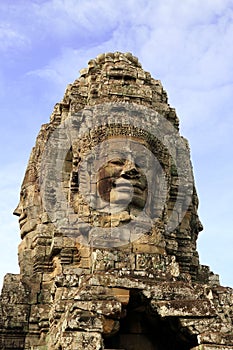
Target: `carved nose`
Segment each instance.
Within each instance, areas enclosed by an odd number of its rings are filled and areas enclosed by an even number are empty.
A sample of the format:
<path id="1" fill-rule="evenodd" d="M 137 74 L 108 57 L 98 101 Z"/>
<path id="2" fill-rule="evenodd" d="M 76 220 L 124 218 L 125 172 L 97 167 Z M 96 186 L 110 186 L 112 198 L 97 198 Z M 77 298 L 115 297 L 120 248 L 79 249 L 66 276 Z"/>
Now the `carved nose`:
<path id="1" fill-rule="evenodd" d="M 22 213 L 22 208 L 20 204 L 20 202 L 13 212 L 13 215 L 20 216 Z"/>
<path id="2" fill-rule="evenodd" d="M 126 161 L 126 163 L 125 163 L 121 173 L 121 176 L 126 178 L 138 175 L 139 174 L 134 163 L 130 161 Z"/>

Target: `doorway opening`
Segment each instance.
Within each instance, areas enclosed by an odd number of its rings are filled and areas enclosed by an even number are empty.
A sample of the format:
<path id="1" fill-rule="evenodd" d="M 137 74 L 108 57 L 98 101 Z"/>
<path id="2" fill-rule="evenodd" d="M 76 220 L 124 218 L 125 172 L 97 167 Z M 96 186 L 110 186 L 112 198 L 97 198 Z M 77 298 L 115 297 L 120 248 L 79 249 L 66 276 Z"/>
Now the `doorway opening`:
<path id="1" fill-rule="evenodd" d="M 191 334 L 188 330 L 181 327 L 178 317 L 170 317 L 162 318 L 152 310 L 147 299 L 137 290 L 132 290 L 130 294 L 130 299 L 126 309 L 126 316 L 120 322 L 120 329 L 116 335 L 104 338 L 105 349 L 139 350 L 143 349 L 150 350 L 189 350 L 198 345 L 197 336 Z"/>

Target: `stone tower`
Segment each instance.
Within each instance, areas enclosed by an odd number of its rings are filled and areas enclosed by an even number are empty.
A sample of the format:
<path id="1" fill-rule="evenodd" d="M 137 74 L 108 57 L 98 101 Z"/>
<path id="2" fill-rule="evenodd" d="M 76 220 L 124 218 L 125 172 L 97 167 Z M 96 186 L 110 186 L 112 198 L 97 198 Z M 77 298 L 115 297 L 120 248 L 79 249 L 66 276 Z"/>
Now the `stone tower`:
<path id="1" fill-rule="evenodd" d="M 169 106 L 166 93 L 160 82 L 143 70 L 137 58 L 128 53 L 115 53 L 100 54 L 96 59 L 90 61 L 87 68 L 80 71 L 81 75 L 73 84 L 69 85 L 61 102 L 56 104 L 49 123 L 42 126 L 31 154 L 21 190 L 20 202 L 14 213 L 19 216 L 21 240 L 19 252 L 20 275 L 6 274 L 0 302 L 0 348 L 7 350 L 19 349 L 36 350 L 54 349 L 59 350 L 141 349 L 154 350 L 195 350 L 233 349 L 233 298 L 232 289 L 220 286 L 218 279 L 206 266 L 200 265 L 196 245 L 198 234 L 202 229 L 197 213 L 198 203 L 190 160 L 188 143 L 179 133 L 179 122 L 175 110 Z"/>

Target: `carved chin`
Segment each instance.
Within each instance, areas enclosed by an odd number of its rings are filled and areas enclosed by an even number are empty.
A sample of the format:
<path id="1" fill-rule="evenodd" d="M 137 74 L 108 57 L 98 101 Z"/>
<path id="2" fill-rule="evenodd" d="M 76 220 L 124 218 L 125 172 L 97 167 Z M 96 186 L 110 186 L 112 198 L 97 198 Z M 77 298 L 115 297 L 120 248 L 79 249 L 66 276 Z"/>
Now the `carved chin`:
<path id="1" fill-rule="evenodd" d="M 124 204 L 129 204 L 129 203 L 132 198 L 132 191 L 130 192 L 129 190 L 124 192 L 125 191 L 113 190 L 110 193 L 110 202 L 111 204 L 115 203 Z"/>
<path id="2" fill-rule="evenodd" d="M 20 233 L 22 239 L 26 234 L 27 234 L 35 229 L 37 225 L 37 221 L 36 219 L 32 219 L 25 222 L 25 223 L 21 228 Z"/>

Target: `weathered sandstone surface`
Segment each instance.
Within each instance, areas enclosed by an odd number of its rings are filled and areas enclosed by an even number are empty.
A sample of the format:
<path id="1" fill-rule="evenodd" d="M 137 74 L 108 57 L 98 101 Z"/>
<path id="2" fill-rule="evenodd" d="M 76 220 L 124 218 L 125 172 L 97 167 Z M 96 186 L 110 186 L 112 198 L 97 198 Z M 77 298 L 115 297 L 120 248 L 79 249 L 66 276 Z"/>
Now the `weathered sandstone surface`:
<path id="1" fill-rule="evenodd" d="M 60 350 L 140 349 L 155 350 L 226 350 L 233 349 L 233 296 L 232 289 L 220 286 L 217 274 L 213 274 L 207 266 L 200 265 L 196 244 L 199 232 L 203 229 L 198 217 L 198 200 L 194 183 L 188 143 L 179 133 L 179 121 L 174 108 L 168 104 L 167 95 L 160 82 L 143 70 L 137 58 L 128 53 L 103 53 L 88 63 L 88 67 L 80 71 L 80 76 L 73 84 L 69 85 L 61 102 L 56 104 L 49 123 L 42 126 L 31 154 L 21 190 L 20 202 L 14 213 L 19 216 L 21 240 L 18 251 L 20 270 L 19 275 L 7 274 L 5 278 L 0 301 L 0 348 L 8 350 L 18 349 L 35 350 L 55 349 Z"/>

